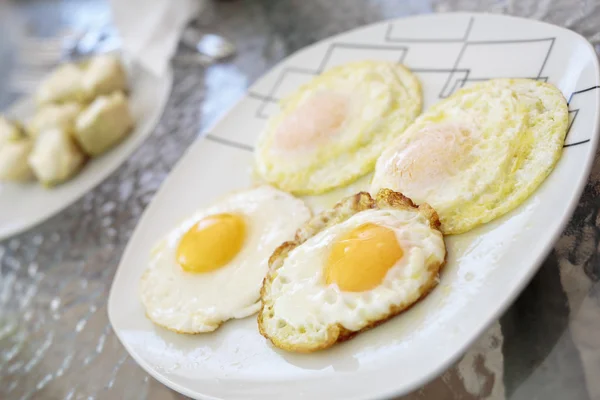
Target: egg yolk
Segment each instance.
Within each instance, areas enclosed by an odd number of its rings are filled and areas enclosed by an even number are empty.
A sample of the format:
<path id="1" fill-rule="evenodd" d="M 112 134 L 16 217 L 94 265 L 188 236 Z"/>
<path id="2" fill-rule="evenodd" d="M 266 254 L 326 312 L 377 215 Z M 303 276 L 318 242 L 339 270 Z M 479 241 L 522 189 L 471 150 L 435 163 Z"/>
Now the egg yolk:
<path id="1" fill-rule="evenodd" d="M 243 217 L 235 214 L 224 213 L 206 217 L 199 221 L 185 233 L 179 243 L 176 255 L 177 261 L 184 271 L 194 273 L 201 273 L 213 271 L 224 266 L 232 260 L 242 248 L 246 233 L 246 224 Z"/>
<path id="2" fill-rule="evenodd" d="M 349 102 L 346 96 L 331 92 L 321 92 L 310 97 L 301 105 L 287 116 L 280 124 L 275 134 L 275 146 L 283 150 L 306 149 L 312 148 L 324 142 L 336 134 L 346 119 L 348 114 Z"/>
<path id="3" fill-rule="evenodd" d="M 360 292 L 370 290 L 381 284 L 390 268 L 394 266 L 403 255 L 403 251 L 398 242 L 394 231 L 386 227 L 370 223 L 366 223 L 356 228 L 339 238 L 333 245 L 326 264 L 324 275 L 326 284 L 337 284 L 341 291 L 354 292 Z"/>

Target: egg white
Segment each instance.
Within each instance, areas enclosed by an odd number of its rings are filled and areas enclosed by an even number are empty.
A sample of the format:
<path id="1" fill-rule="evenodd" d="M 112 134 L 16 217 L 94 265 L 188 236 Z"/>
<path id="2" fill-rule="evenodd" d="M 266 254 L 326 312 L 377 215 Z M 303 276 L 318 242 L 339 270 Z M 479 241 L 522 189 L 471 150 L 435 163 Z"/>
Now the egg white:
<path id="1" fill-rule="evenodd" d="M 261 284 L 268 269 L 268 259 L 274 249 L 284 241 L 293 238 L 296 229 L 310 217 L 310 212 L 301 200 L 268 186 L 262 186 L 246 191 L 238 192 L 223 199 L 214 205 L 199 211 L 172 230 L 153 250 L 149 267 L 142 277 L 140 287 L 141 299 L 149 319 L 165 328 L 182 333 L 196 333 L 213 331 L 223 322 L 232 318 L 243 318 L 258 311 Z M 243 213 L 247 225 L 246 238 L 240 252 L 225 266 L 214 271 L 203 273 L 192 273 L 184 271 L 176 261 L 176 250 L 182 237 L 193 225 L 203 218 L 220 213 Z"/>
<path id="2" fill-rule="evenodd" d="M 443 234 L 455 234 L 465 232 L 480 224 L 490 221 L 513 209 L 526 199 L 550 173 L 560 156 L 568 125 L 568 109 L 565 99 L 557 88 L 547 83 L 524 79 L 495 79 L 471 86 L 436 104 L 419 117 L 403 134 L 395 139 L 378 158 L 370 192 L 375 193 L 384 187 L 403 193 L 418 204 L 425 202 L 432 206 L 440 217 Z"/>
<path id="3" fill-rule="evenodd" d="M 326 341 L 330 326 L 337 324 L 351 331 L 358 331 L 376 321 L 386 319 L 394 306 L 412 304 L 423 295 L 422 288 L 433 279 L 437 280 L 437 268 L 427 268 L 432 265 L 440 266 L 445 260 L 445 247 L 441 232 L 431 228 L 428 219 L 416 210 L 373 209 L 361 212 L 340 223 L 323 230 L 290 252 L 272 280 L 267 301 L 272 303 L 273 317 L 263 319 L 263 328 L 269 337 L 273 337 L 301 346 L 307 343 L 317 346 Z M 393 230 L 404 253 L 402 258 L 388 271 L 382 283 L 373 289 L 362 292 L 343 292 L 334 284 L 326 285 L 323 274 L 331 246 L 337 238 L 366 223 L 378 224 Z M 297 334 L 285 334 L 293 331 Z"/>
<path id="4" fill-rule="evenodd" d="M 256 170 L 264 180 L 282 189 L 295 194 L 319 194 L 350 183 L 373 170 L 377 158 L 390 140 L 403 132 L 421 111 L 422 100 L 420 82 L 408 69 L 397 63 L 371 61 L 363 61 L 341 65 L 326 71 L 298 89 L 282 101 L 280 113 L 272 117 L 259 138 L 256 150 Z M 335 114 L 344 114 L 339 126 L 318 134 L 309 135 L 312 130 L 332 122 L 327 119 Z M 306 142 L 301 141 L 302 145 L 285 147 L 278 144 L 280 138 L 290 131 L 300 139 L 310 137 Z M 318 106 L 310 107 L 313 102 L 319 102 Z M 300 116 L 295 113 L 303 109 Z"/>

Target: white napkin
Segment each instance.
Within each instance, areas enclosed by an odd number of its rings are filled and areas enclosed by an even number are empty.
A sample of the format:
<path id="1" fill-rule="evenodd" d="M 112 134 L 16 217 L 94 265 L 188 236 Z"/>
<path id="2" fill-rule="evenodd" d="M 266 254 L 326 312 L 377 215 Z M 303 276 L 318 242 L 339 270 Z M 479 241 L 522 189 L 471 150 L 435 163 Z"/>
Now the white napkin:
<path id="1" fill-rule="evenodd" d="M 205 0 L 109 0 L 111 7 L 113 22 L 119 33 L 123 50 L 128 57 L 140 63 L 147 69 L 159 76 L 165 73 L 169 65 L 170 60 L 174 53 L 182 32 L 190 20 L 197 17 L 205 5 Z"/>

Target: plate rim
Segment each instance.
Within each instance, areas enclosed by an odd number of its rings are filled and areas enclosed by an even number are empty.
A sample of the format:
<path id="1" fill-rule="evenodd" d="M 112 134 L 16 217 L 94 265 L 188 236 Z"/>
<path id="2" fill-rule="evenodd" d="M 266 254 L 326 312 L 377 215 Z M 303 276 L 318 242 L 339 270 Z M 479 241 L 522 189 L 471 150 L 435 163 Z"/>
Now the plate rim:
<path id="1" fill-rule="evenodd" d="M 202 130 L 197 138 L 186 149 L 155 193 L 137 223 L 122 254 L 113 279 L 107 303 L 107 311 L 110 324 L 117 337 L 130 356 L 153 378 L 170 388 L 188 397 L 216 400 L 221 398 L 200 393 L 177 383 L 155 369 L 139 354 L 131 348 L 123 338 L 113 322 L 114 294 L 114 284 L 123 266 L 122 261 L 131 249 L 131 239 L 137 235 L 142 223 L 147 217 L 149 208 L 164 189 L 164 184 L 170 176 L 179 169 L 183 161 L 191 150 L 202 145 L 214 128 L 223 122 L 233 110 L 249 97 L 249 93 L 257 84 L 274 70 L 282 66 L 293 56 L 310 48 L 318 46 L 322 43 L 370 27 L 413 19 L 429 19 L 465 16 L 472 17 L 483 16 L 524 22 L 558 30 L 563 34 L 572 35 L 586 45 L 591 54 L 598 55 L 590 42 L 578 32 L 546 22 L 522 17 L 488 12 L 472 12 L 458 11 L 438 13 L 434 12 L 380 20 L 323 38 L 307 46 L 301 48 L 289 54 L 258 77 L 235 102 L 230 105 L 215 121 Z M 534 258 L 533 266 L 527 270 L 525 277 L 512 287 L 504 301 L 497 303 L 488 319 L 475 324 L 473 338 L 464 342 L 450 357 L 425 374 L 400 388 L 372 392 L 368 397 L 351 397 L 347 399 L 374 399 L 407 394 L 436 378 L 451 365 L 457 361 L 491 324 L 501 316 L 530 282 L 556 244 L 557 240 L 563 233 L 579 202 L 589 178 L 596 156 L 591 156 L 586 160 L 565 212 L 561 215 L 559 226 L 541 251 Z M 600 126 L 600 109 L 594 108 L 594 125 L 590 132 L 589 151 L 595 155 L 598 147 Z M 598 57 L 591 57 L 596 72 L 600 72 Z M 600 105 L 600 90 L 595 91 L 596 104 Z M 600 77 L 596 75 L 596 87 L 600 87 Z"/>

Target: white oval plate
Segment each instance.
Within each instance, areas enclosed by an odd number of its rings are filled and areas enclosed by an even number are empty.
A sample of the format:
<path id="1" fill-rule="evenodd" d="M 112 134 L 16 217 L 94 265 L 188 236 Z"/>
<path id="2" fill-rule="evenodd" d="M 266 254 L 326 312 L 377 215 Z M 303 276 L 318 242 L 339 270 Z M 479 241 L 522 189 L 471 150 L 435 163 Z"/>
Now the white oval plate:
<path id="1" fill-rule="evenodd" d="M 543 23 L 503 16 L 459 13 L 422 16 L 375 24 L 319 42 L 287 58 L 251 87 L 250 93 L 185 154 L 146 210 L 125 251 L 113 283 L 109 300 L 109 317 L 117 335 L 133 358 L 155 378 L 183 394 L 197 398 L 276 399 L 347 399 L 386 398 L 407 393 L 437 376 L 464 352 L 480 333 L 506 309 L 535 273 L 574 210 L 589 173 L 598 140 L 599 72 L 595 52 L 585 39 L 570 31 Z M 508 215 L 471 232 L 448 238 L 449 258 L 439 286 L 428 297 L 406 313 L 331 350 L 307 355 L 290 354 L 273 348 L 258 333 L 255 317 L 227 322 L 214 333 L 194 336 L 177 335 L 154 326 L 145 316 L 137 291 L 139 278 L 147 266 L 151 246 L 180 220 L 226 192 L 251 185 L 252 146 L 267 117 L 277 110 L 276 100 L 320 71 L 343 62 L 369 58 L 402 61 L 422 79 L 426 108 L 465 84 L 496 77 L 521 77 L 543 79 L 557 85 L 571 102 L 573 122 L 562 157 L 553 173 L 525 203 Z M 312 201 L 332 203 L 335 195 Z M 356 190 L 360 183 L 347 190 Z"/>
<path id="2" fill-rule="evenodd" d="M 130 79 L 130 107 L 136 122 L 136 127 L 124 141 L 100 157 L 92 160 L 86 164 L 81 172 L 68 181 L 51 189 L 47 189 L 35 182 L 25 183 L 0 183 L 0 240 L 21 232 L 59 212 L 93 188 L 119 167 L 153 130 L 161 115 L 169 95 L 172 83 L 172 72 L 168 71 L 160 78 L 136 64 L 128 64 L 128 72 Z M 35 104 L 32 97 L 27 97 L 10 108 L 7 112 L 9 116 L 18 120 L 24 120 L 35 113 Z"/>

